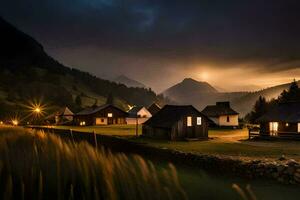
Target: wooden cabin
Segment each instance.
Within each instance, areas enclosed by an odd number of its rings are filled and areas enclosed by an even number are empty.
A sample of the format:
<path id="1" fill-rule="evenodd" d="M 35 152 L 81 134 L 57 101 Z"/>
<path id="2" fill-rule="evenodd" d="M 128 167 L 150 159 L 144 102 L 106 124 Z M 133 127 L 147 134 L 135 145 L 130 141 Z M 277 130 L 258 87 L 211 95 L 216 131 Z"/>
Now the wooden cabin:
<path id="1" fill-rule="evenodd" d="M 47 124 L 53 124 L 58 125 L 71 124 L 71 123 L 73 120 L 74 113 L 67 107 L 63 107 L 52 114 L 46 117 L 46 120 Z"/>
<path id="2" fill-rule="evenodd" d="M 150 112 L 152 116 L 156 114 L 160 109 L 161 111 L 161 108 L 158 104 L 154 103 L 152 104 L 147 108 L 149 112 Z"/>
<path id="3" fill-rule="evenodd" d="M 129 116 L 126 119 L 127 124 L 141 124 L 145 122 L 150 118 L 152 117 L 152 115 L 148 110 L 148 109 L 142 106 L 136 106 L 134 107 L 128 111 Z"/>
<path id="4" fill-rule="evenodd" d="M 286 137 L 292 137 L 300 139 L 300 102 L 288 102 L 286 103 L 281 103 L 277 105 L 272 109 L 264 115 L 260 117 L 257 121 L 260 125 L 259 135 L 263 136 Z"/>
<path id="5" fill-rule="evenodd" d="M 208 138 L 208 131 L 209 119 L 204 115 L 192 106 L 190 105 L 186 106 L 166 105 L 159 111 L 143 124 L 142 128 L 142 132 L 143 136 L 147 137 L 164 139 L 175 140 L 180 140 L 198 138 Z"/>
<path id="6" fill-rule="evenodd" d="M 95 107 L 90 107 L 78 113 L 74 116 L 74 124 L 82 126 L 101 125 L 125 124 L 126 124 L 126 117 L 128 117 L 128 113 L 122 110 L 121 109 L 109 104 L 106 104 L 101 106 Z"/>
<path id="7" fill-rule="evenodd" d="M 239 113 L 234 110 L 230 107 L 230 102 L 217 102 L 216 105 L 211 105 L 207 106 L 203 111 L 202 109 L 202 113 L 211 119 L 211 120 L 215 123 L 211 125 L 215 125 L 221 127 L 238 127 L 239 125 L 239 120 L 238 122 L 239 114 Z"/>

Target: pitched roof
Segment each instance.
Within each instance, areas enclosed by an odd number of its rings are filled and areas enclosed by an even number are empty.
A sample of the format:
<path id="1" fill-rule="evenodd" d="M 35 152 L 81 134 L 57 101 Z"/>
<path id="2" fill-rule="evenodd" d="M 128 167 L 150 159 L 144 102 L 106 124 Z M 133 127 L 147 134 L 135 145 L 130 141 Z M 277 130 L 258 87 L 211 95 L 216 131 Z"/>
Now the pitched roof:
<path id="1" fill-rule="evenodd" d="M 64 107 L 60 109 L 48 116 L 45 118 L 48 119 L 53 118 L 57 116 L 73 116 L 74 114 L 68 107 Z"/>
<path id="2" fill-rule="evenodd" d="M 205 115 L 209 117 L 217 117 L 223 115 L 235 115 L 239 114 L 239 113 L 232 109 L 229 105 L 228 103 L 228 106 L 225 106 L 219 103 L 216 104 L 218 105 L 210 105 L 205 108 L 201 112 Z"/>
<path id="3" fill-rule="evenodd" d="M 180 106 L 174 105 L 166 105 L 159 111 L 147 121 L 143 124 L 145 125 L 163 128 L 170 128 L 179 120 L 184 116 L 194 113 L 197 113 L 202 116 L 205 117 L 203 114 L 191 105 Z"/>
<path id="4" fill-rule="evenodd" d="M 128 113 L 130 117 L 136 117 L 139 111 L 143 108 L 145 107 L 142 106 L 135 106 L 129 110 Z"/>
<path id="5" fill-rule="evenodd" d="M 147 108 L 149 112 L 153 115 L 156 114 L 160 109 L 161 111 L 161 108 L 158 104 L 154 103 L 152 104 Z"/>
<path id="6" fill-rule="evenodd" d="M 128 113 L 124 111 L 119 108 L 114 106 L 110 104 L 105 104 L 97 107 L 89 107 L 77 113 L 76 115 L 90 115 L 98 112 L 106 108 L 112 106 L 110 107 L 114 107 L 114 108 L 119 110 L 125 113 Z"/>
<path id="7" fill-rule="evenodd" d="M 296 123 L 300 122 L 300 102 L 289 102 L 285 103 L 282 103 L 278 105 L 264 115 L 257 119 L 257 122 L 272 122 L 270 121 L 283 122 Z"/>

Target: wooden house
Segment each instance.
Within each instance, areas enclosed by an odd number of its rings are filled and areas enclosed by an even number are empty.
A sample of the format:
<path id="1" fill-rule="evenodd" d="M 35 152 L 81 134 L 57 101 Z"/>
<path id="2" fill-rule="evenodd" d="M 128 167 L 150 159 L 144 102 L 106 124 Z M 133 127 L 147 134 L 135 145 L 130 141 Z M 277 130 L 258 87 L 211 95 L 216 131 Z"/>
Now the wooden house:
<path id="1" fill-rule="evenodd" d="M 142 128 L 142 132 L 143 136 L 148 137 L 165 139 L 174 140 L 179 140 L 197 138 L 208 138 L 208 125 L 210 120 L 204 115 L 192 106 L 190 105 L 186 106 L 166 105 L 159 111 L 143 124 Z"/>
<path id="2" fill-rule="evenodd" d="M 156 114 L 161 108 L 158 104 L 154 103 L 152 104 L 147 108 L 149 112 L 150 112 L 152 116 Z"/>
<path id="3" fill-rule="evenodd" d="M 207 106 L 203 111 L 202 109 L 202 113 L 211 119 L 214 123 L 214 125 L 222 127 L 238 127 L 239 125 L 239 120 L 238 122 L 239 114 L 239 113 L 234 110 L 230 107 L 230 102 L 217 102 L 216 105 L 211 105 Z"/>
<path id="4" fill-rule="evenodd" d="M 46 120 L 47 124 L 53 124 L 60 125 L 67 124 L 71 124 L 71 123 L 73 120 L 74 113 L 67 107 L 64 107 L 62 108 L 50 115 L 46 117 Z"/>
<path id="5" fill-rule="evenodd" d="M 145 122 L 150 118 L 152 117 L 152 115 L 145 107 L 141 106 L 136 106 L 134 107 L 128 111 L 129 116 L 126 119 L 127 124 L 141 124 Z"/>
<path id="6" fill-rule="evenodd" d="M 287 103 L 281 103 L 277 105 L 272 109 L 268 112 L 259 118 L 257 121 L 260 125 L 260 129 L 259 134 L 263 136 L 288 137 L 299 137 L 300 140 L 300 102 L 289 102 Z"/>
<path id="7" fill-rule="evenodd" d="M 101 106 L 95 107 L 90 107 L 78 113 L 74 116 L 74 124 L 83 126 L 100 125 L 105 125 L 122 124 L 126 124 L 126 117 L 128 117 L 128 113 L 122 110 L 121 109 L 109 104 L 106 104 Z"/>

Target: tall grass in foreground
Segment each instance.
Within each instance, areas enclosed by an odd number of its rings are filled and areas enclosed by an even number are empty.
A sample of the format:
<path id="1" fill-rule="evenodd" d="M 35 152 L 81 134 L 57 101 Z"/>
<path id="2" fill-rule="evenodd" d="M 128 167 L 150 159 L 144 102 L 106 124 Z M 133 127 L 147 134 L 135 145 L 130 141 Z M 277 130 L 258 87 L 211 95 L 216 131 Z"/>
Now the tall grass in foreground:
<path id="1" fill-rule="evenodd" d="M 40 132 L 35 132 L 22 129 L 0 128 L 0 199 L 107 199 L 111 200 L 120 199 L 140 200 L 171 199 L 186 199 L 186 196 L 180 185 L 177 177 L 176 170 L 172 165 L 162 173 L 157 172 L 153 165 L 138 156 L 133 156 L 129 157 L 124 154 L 113 154 L 110 152 L 102 150 L 97 150 L 86 143 L 74 144 L 63 141 L 58 137 Z"/>

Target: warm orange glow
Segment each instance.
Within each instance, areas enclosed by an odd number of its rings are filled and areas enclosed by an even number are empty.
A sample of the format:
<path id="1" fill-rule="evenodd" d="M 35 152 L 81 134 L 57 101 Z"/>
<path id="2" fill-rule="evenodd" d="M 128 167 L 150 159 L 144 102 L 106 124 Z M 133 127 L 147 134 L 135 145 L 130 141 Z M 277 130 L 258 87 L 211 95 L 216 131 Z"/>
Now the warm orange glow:
<path id="1" fill-rule="evenodd" d="M 37 113 L 40 113 L 41 111 L 41 110 L 38 106 L 37 109 L 36 107 L 34 111 Z"/>
<path id="2" fill-rule="evenodd" d="M 19 123 L 17 119 L 13 119 L 15 120 L 12 120 L 12 124 L 15 126 L 17 126 Z"/>

